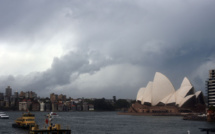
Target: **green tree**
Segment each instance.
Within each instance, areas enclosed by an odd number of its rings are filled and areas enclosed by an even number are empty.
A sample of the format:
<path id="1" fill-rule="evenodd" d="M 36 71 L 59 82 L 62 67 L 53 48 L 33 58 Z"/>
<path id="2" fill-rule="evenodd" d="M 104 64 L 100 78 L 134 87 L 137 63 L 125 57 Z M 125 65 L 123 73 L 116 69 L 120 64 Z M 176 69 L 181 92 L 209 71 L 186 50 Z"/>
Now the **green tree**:
<path id="1" fill-rule="evenodd" d="M 213 105 L 209 107 L 209 110 L 215 111 L 215 107 Z"/>
<path id="2" fill-rule="evenodd" d="M 126 100 L 124 99 L 118 99 L 115 104 L 115 107 L 116 109 L 129 108 L 131 104 Z"/>
<path id="3" fill-rule="evenodd" d="M 101 98 L 103 99 L 96 99 L 94 102 L 94 106 L 95 110 L 102 111 L 113 111 L 114 109 L 113 105 L 109 102 L 106 101 L 105 98 Z"/>

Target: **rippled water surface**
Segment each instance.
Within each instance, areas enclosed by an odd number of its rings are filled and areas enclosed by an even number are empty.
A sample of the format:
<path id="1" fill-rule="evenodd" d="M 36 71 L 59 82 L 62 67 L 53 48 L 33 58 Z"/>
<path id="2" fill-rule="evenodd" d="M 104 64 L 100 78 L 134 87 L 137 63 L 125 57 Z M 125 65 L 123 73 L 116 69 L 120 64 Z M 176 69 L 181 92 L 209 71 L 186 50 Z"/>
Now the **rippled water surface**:
<path id="1" fill-rule="evenodd" d="M 57 113 L 60 117 L 54 120 L 55 123 L 59 123 L 65 128 L 71 128 L 73 134 L 187 134 L 188 129 L 191 134 L 204 134 L 207 132 L 200 132 L 199 128 L 209 127 L 215 127 L 215 123 L 212 123 L 200 121 L 186 121 L 182 120 L 182 117 L 176 116 L 175 117 L 171 116 L 137 116 L 123 115 L 119 115 L 115 112 L 59 112 Z M 6 112 L 10 117 L 10 119 L 0 119 L 0 134 L 26 134 L 29 133 L 25 130 L 12 128 L 12 123 L 14 123 L 14 120 L 22 115 L 22 112 Z M 48 112 L 32 112 L 35 114 L 37 123 L 40 127 L 44 126 L 45 122 L 45 116 Z"/>

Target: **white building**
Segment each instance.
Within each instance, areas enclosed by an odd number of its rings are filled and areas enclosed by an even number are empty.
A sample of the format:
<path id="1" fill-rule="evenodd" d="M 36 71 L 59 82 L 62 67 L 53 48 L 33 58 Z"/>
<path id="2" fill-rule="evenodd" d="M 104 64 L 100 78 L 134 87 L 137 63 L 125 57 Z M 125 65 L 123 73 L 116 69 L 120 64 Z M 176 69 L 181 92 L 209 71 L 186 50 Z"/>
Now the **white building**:
<path id="1" fill-rule="evenodd" d="M 19 111 L 27 111 L 27 102 L 25 101 L 21 102 L 19 102 Z"/>
<path id="2" fill-rule="evenodd" d="M 43 102 L 41 102 L 40 105 L 40 111 L 44 111 L 45 107 L 45 103 Z"/>
<path id="3" fill-rule="evenodd" d="M 174 87 L 168 78 L 164 75 L 158 72 L 156 72 L 153 82 L 150 81 L 146 87 L 144 87 L 140 88 L 137 94 L 136 101 L 140 101 L 141 103 L 142 104 L 155 106 L 160 105 L 168 105 L 182 107 L 188 107 L 197 103 L 205 104 L 204 103 L 203 93 L 200 91 L 199 91 L 195 93 L 194 90 L 194 88 L 188 79 L 185 77 L 180 87 L 177 91 L 174 88 Z"/>

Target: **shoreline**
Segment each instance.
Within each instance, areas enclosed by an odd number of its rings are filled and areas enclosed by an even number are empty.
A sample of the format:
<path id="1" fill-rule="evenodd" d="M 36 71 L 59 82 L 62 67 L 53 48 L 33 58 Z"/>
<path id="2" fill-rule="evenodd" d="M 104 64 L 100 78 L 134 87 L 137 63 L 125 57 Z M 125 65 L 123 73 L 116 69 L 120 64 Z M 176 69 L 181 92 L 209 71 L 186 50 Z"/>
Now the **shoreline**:
<path id="1" fill-rule="evenodd" d="M 125 115 L 140 116 L 184 116 L 184 114 L 178 113 L 137 113 L 123 112 L 119 112 L 116 114 L 121 115 Z"/>

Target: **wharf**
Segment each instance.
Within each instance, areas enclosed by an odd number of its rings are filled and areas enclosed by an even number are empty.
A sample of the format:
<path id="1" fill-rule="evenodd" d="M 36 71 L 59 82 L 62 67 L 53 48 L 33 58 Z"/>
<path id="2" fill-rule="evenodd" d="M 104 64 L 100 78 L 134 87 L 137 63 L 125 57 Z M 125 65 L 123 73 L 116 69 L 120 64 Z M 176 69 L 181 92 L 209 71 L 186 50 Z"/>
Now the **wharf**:
<path id="1" fill-rule="evenodd" d="M 207 120 L 206 116 L 190 115 L 187 115 L 183 117 L 183 120 L 187 120 L 200 121 L 207 121 Z"/>
<path id="2" fill-rule="evenodd" d="M 202 131 L 205 131 L 207 133 L 205 134 L 209 134 L 209 132 L 215 132 L 215 128 L 198 128 Z"/>

